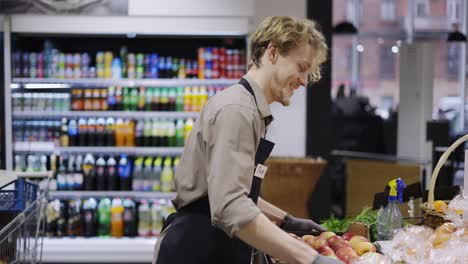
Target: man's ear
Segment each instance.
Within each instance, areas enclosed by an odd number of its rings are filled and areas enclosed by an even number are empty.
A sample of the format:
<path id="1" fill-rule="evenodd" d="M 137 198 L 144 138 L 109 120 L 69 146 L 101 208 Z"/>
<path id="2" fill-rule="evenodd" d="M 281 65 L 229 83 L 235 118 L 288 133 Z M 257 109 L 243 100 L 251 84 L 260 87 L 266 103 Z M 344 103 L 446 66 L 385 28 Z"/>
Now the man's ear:
<path id="1" fill-rule="evenodd" d="M 268 58 L 272 64 L 275 64 L 277 60 L 279 55 L 277 47 L 271 43 L 269 43 L 267 47 L 266 53 L 267 53 Z"/>

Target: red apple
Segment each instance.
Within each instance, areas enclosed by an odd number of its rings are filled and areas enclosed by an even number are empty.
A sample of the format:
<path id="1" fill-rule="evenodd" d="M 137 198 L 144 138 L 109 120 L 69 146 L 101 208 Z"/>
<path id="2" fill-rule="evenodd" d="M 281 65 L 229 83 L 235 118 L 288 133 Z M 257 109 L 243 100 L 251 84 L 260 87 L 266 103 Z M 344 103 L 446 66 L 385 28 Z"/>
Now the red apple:
<path id="1" fill-rule="evenodd" d="M 336 250 L 336 255 L 338 258 L 346 263 L 350 263 L 353 259 L 358 257 L 358 256 L 354 250 L 350 247 L 348 246 L 344 246 L 337 251 Z"/>
<path id="2" fill-rule="evenodd" d="M 315 237 L 316 236 L 311 235 L 305 235 L 300 239 L 306 243 L 310 245 L 313 239 L 314 241 Z"/>
<path id="3" fill-rule="evenodd" d="M 311 242 L 311 244 L 309 244 L 313 249 L 317 250 L 321 247 L 325 245 L 325 246 L 327 245 L 327 241 L 324 239 L 320 237 L 318 237 L 314 238 Z"/>
<path id="4" fill-rule="evenodd" d="M 343 247 L 350 247 L 352 249 L 348 241 L 347 241 L 343 239 L 344 240 L 341 240 L 337 242 L 333 245 L 330 247 L 336 252 Z"/>
<path id="5" fill-rule="evenodd" d="M 334 251 L 329 247 L 325 245 L 321 247 L 318 250 L 319 253 L 325 256 L 328 256 L 335 255 Z"/>
<path id="6" fill-rule="evenodd" d="M 325 238 L 323 239 L 327 240 L 332 237 L 337 235 L 333 232 L 329 231 L 324 231 L 326 232 L 322 232 L 320 235 L 320 237 Z"/>
<path id="7" fill-rule="evenodd" d="M 327 241 L 328 245 L 331 247 L 337 242 L 341 240 L 344 240 L 339 236 L 334 236 L 330 237 Z"/>
<path id="8" fill-rule="evenodd" d="M 348 241 L 352 239 L 351 238 L 355 236 L 355 235 L 354 233 L 349 231 L 350 232 L 345 232 L 342 236 L 342 238 Z"/>

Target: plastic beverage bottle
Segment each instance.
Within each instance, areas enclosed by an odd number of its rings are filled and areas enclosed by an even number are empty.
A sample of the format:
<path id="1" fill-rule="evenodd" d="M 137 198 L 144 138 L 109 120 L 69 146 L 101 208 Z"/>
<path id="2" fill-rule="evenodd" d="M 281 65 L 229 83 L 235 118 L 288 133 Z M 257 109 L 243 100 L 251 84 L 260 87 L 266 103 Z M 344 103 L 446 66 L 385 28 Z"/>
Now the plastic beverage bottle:
<path id="1" fill-rule="evenodd" d="M 192 87 L 192 112 L 200 112 L 200 99 L 199 88 L 197 86 L 193 86 L 195 87 Z"/>
<path id="2" fill-rule="evenodd" d="M 152 144 L 152 124 L 150 119 L 145 119 L 144 122 L 143 138 L 143 142 L 142 146 L 151 146 Z"/>
<path id="3" fill-rule="evenodd" d="M 72 200 L 68 201 L 68 212 L 67 231 L 67 235 L 71 237 L 80 236 L 83 234 L 83 225 L 81 213 L 81 204 L 82 204 L 81 200 L 77 199 L 76 200 Z"/>
<path id="4" fill-rule="evenodd" d="M 158 200 L 153 200 L 150 210 L 151 214 L 151 234 L 154 236 L 159 236 L 163 225 L 163 221 L 162 208 Z"/>
<path id="5" fill-rule="evenodd" d="M 377 224 L 378 240 L 391 240 L 395 234 L 402 226 L 402 216 L 399 208 L 396 202 L 403 203 L 403 191 L 406 187 L 403 181 L 399 178 L 393 180 L 389 182 L 390 190 L 388 198 L 388 203 L 386 207 L 379 210 L 377 218 Z"/>
<path id="6" fill-rule="evenodd" d="M 168 127 L 168 123 L 166 120 L 162 120 L 160 123 L 159 127 L 160 133 L 159 132 L 160 140 L 160 146 L 165 147 L 169 146 L 169 134 L 168 136 L 169 131 Z"/>
<path id="7" fill-rule="evenodd" d="M 138 236 L 144 237 L 151 236 L 151 219 L 150 208 L 147 200 L 143 199 L 143 201 L 142 199 L 138 208 L 138 214 L 139 218 L 138 225 Z"/>
<path id="8" fill-rule="evenodd" d="M 185 128 L 184 141 L 186 142 L 189 137 L 191 132 L 193 128 L 194 122 L 192 118 L 188 118 L 185 124 Z"/>
<path id="9" fill-rule="evenodd" d="M 154 159 L 153 166 L 153 170 L 151 182 L 152 182 L 152 190 L 155 191 L 161 191 L 161 181 L 162 165 L 162 161 L 163 163 L 162 157 L 156 157 L 158 158 Z"/>
<path id="10" fill-rule="evenodd" d="M 59 157 L 59 166 L 57 176 L 57 186 L 58 190 L 65 190 L 67 189 L 66 168 L 65 163 L 67 160 L 63 155 Z"/>
<path id="11" fill-rule="evenodd" d="M 96 144 L 96 119 L 92 118 L 89 118 L 87 122 L 87 136 L 88 145 L 91 146 L 95 146 Z"/>
<path id="12" fill-rule="evenodd" d="M 176 92 L 176 88 L 169 88 L 168 95 L 168 101 L 169 99 L 168 106 L 168 111 L 176 111 L 177 97 Z"/>
<path id="13" fill-rule="evenodd" d="M 166 157 L 166 159 L 164 161 L 164 166 L 161 175 L 161 186 L 162 192 L 170 192 L 173 190 L 172 185 L 174 173 L 173 172 L 172 165 L 172 161 L 170 157 Z"/>
<path id="14" fill-rule="evenodd" d="M 68 160 L 66 176 L 66 189 L 69 190 L 74 190 L 75 185 L 74 180 L 75 182 L 75 157 L 74 155 L 70 155 Z M 46 160 L 46 156 L 44 155 L 42 156 L 41 157 L 41 164 L 42 162 L 42 157 L 45 157 L 45 161 Z"/>
<path id="15" fill-rule="evenodd" d="M 106 141 L 105 140 L 107 135 L 106 126 L 106 122 L 105 118 L 101 117 L 99 118 L 98 118 L 96 122 L 95 137 L 95 141 L 97 146 L 104 146 L 106 145 Z"/>
<path id="16" fill-rule="evenodd" d="M 90 198 L 86 200 L 85 200 L 83 204 L 84 234 L 85 237 L 92 237 L 97 235 L 97 202 L 94 198 Z"/>
<path id="17" fill-rule="evenodd" d="M 153 98 L 152 97 L 154 88 L 146 88 L 146 92 L 144 96 L 145 97 L 144 110 L 147 111 L 151 111 L 152 109 Z"/>
<path id="18" fill-rule="evenodd" d="M 97 190 L 107 190 L 107 176 L 105 172 L 106 168 L 106 162 L 102 156 L 102 154 L 96 161 L 96 176 Z"/>
<path id="19" fill-rule="evenodd" d="M 131 190 L 131 177 L 132 165 L 126 154 L 121 154 L 120 157 L 118 169 L 118 173 L 120 182 L 120 190 Z"/>
<path id="20" fill-rule="evenodd" d="M 83 157 L 82 155 L 78 155 L 76 158 L 75 162 L 74 175 L 74 184 L 73 189 L 76 190 L 82 190 L 83 186 L 83 181 L 84 181 L 83 177 L 82 166 L 83 161 Z"/>
<path id="21" fill-rule="evenodd" d="M 176 132 L 175 137 L 176 144 L 174 145 L 177 147 L 183 147 L 184 145 L 185 127 L 184 121 L 182 119 L 178 119 L 175 128 Z"/>
<path id="22" fill-rule="evenodd" d="M 151 157 L 147 157 L 144 161 L 143 171 L 142 175 L 143 181 L 142 190 L 145 191 L 151 191 L 152 189 L 152 176 L 153 172 L 152 168 L 153 158 Z"/>
<path id="23" fill-rule="evenodd" d="M 122 88 L 121 86 L 117 86 L 115 92 L 115 105 L 114 110 L 119 110 L 117 111 L 123 110 L 123 93 Z"/>
<path id="24" fill-rule="evenodd" d="M 174 122 L 173 120 L 169 120 L 166 124 L 167 128 L 167 132 L 168 144 L 169 147 L 176 147 L 177 145 L 176 131 L 176 127 Z"/>
<path id="25" fill-rule="evenodd" d="M 136 206 L 134 201 L 130 199 L 124 199 L 123 202 L 124 210 L 123 214 L 124 226 L 124 236 L 131 237 L 133 237 L 137 235 L 137 229 L 136 210 Z"/>
<path id="26" fill-rule="evenodd" d="M 135 131 L 135 142 L 136 146 L 144 146 L 144 134 L 145 124 L 143 119 L 139 119 L 136 124 Z"/>
<path id="27" fill-rule="evenodd" d="M 183 87 L 177 87 L 176 94 L 176 104 L 175 111 L 179 112 L 183 112 L 184 110 L 184 92 Z"/>
<path id="28" fill-rule="evenodd" d="M 80 118 L 78 121 L 78 146 L 85 146 L 87 145 L 88 129 L 87 122 L 85 118 Z"/>
<path id="29" fill-rule="evenodd" d="M 199 110 L 200 112 L 207 101 L 208 99 L 208 95 L 207 90 L 205 86 L 201 86 L 200 88 L 199 97 Z"/>
<path id="30" fill-rule="evenodd" d="M 111 237 L 122 237 L 124 232 L 124 225 L 123 216 L 124 208 L 120 199 L 116 198 L 112 200 L 111 213 L 111 231 L 110 233 Z"/>
<path id="31" fill-rule="evenodd" d="M 106 134 L 105 136 L 106 146 L 114 146 L 115 144 L 116 139 L 115 130 L 116 129 L 115 120 L 113 117 L 108 117 L 106 121 Z"/>
<path id="32" fill-rule="evenodd" d="M 119 190 L 119 178 L 117 166 L 117 161 L 116 161 L 113 156 L 109 157 L 106 163 L 106 173 L 108 180 L 108 186 L 107 190 L 111 191 L 118 190 Z"/>
<path id="33" fill-rule="evenodd" d="M 143 157 L 138 157 L 134 162 L 133 176 L 132 174 L 133 180 L 132 189 L 135 191 L 143 191 Z"/>
<path id="34" fill-rule="evenodd" d="M 151 146 L 157 147 L 161 146 L 160 129 L 160 123 L 158 119 L 153 119 L 152 122 L 151 134 L 152 142 Z"/>
<path id="35" fill-rule="evenodd" d="M 60 145 L 64 147 L 68 147 L 69 145 L 68 125 L 68 121 L 67 118 L 62 118 L 61 132 L 60 135 Z"/>
<path id="36" fill-rule="evenodd" d="M 130 95 L 129 110 L 131 111 L 135 111 L 139 110 L 139 104 L 140 98 L 139 93 L 137 88 L 131 88 Z M 143 101 L 143 108 L 144 106 L 144 99 Z"/>
<path id="37" fill-rule="evenodd" d="M 107 94 L 108 94 L 107 98 L 107 102 L 108 108 L 111 112 L 112 111 L 116 110 L 116 90 L 114 86 L 110 86 L 109 85 Z"/>
<path id="38" fill-rule="evenodd" d="M 111 203 L 110 199 L 106 198 L 104 198 L 99 202 L 98 209 L 98 233 L 97 235 L 101 237 L 108 237 L 110 236 L 111 226 Z"/>
<path id="39" fill-rule="evenodd" d="M 159 111 L 161 110 L 160 101 L 161 92 L 160 88 L 153 88 L 152 91 L 152 110 L 155 111 Z"/>
<path id="40" fill-rule="evenodd" d="M 192 91 L 191 87 L 187 86 L 184 91 L 184 111 L 187 112 L 191 112 L 192 110 Z"/>
<path id="41" fill-rule="evenodd" d="M 180 162 L 180 157 L 176 157 L 173 162 L 173 169 L 175 175 L 178 166 Z"/>
<path id="42" fill-rule="evenodd" d="M 167 88 L 162 88 L 164 89 L 161 89 L 160 99 L 159 104 L 160 102 L 160 111 L 170 111 L 169 100 L 169 93 Z"/>
<path id="43" fill-rule="evenodd" d="M 96 175 L 95 166 L 95 160 L 92 154 L 88 153 L 85 157 L 83 163 L 82 168 L 84 180 L 84 189 L 87 190 L 95 190 Z"/>
<path id="44" fill-rule="evenodd" d="M 115 140 L 116 146 L 124 146 L 125 141 L 124 136 L 124 122 L 122 118 L 118 118 L 115 125 Z"/>
<path id="45" fill-rule="evenodd" d="M 69 146 L 77 146 L 78 144 L 78 124 L 76 120 L 75 119 L 71 119 L 68 124 L 68 130 Z"/>

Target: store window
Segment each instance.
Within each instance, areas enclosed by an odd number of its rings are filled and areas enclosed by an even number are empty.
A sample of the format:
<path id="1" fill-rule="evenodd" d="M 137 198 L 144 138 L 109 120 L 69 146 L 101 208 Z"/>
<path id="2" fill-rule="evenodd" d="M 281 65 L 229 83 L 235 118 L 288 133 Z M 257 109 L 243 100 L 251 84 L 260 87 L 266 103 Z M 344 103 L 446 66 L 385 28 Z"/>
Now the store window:
<path id="1" fill-rule="evenodd" d="M 428 0 L 416 0 L 415 3 L 415 13 L 416 17 L 426 17 L 429 15 L 430 11 L 430 1 Z"/>
<path id="2" fill-rule="evenodd" d="M 393 46 L 383 45 L 380 46 L 379 55 L 379 62 L 380 60 L 379 66 L 379 70 L 380 78 L 383 79 L 394 79 L 395 77 L 395 55 L 393 51 L 392 50 Z"/>
<path id="3" fill-rule="evenodd" d="M 462 0 L 447 0 L 446 6 L 447 16 L 447 17 L 450 22 L 459 21 L 460 21 L 461 17 Z"/>
<path id="4" fill-rule="evenodd" d="M 381 0 L 380 13 L 380 14 L 382 21 L 395 21 L 396 17 L 396 15 L 395 0 Z"/>
<path id="5" fill-rule="evenodd" d="M 447 79 L 452 80 L 457 80 L 458 76 L 459 67 L 460 59 L 460 50 L 461 46 L 456 44 L 447 45 Z"/>

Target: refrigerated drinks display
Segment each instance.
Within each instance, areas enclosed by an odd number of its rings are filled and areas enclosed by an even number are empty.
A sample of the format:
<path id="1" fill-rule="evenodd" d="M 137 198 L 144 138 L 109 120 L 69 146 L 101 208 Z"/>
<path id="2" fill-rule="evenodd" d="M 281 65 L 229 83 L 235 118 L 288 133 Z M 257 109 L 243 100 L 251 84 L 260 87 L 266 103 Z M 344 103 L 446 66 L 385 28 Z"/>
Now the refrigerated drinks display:
<path id="1" fill-rule="evenodd" d="M 11 73 L 6 77 L 12 85 L 7 94 L 10 101 L 11 121 L 4 124 L 10 128 L 12 151 L 7 152 L 13 170 L 26 172 L 51 170 L 55 173 L 49 184 L 50 194 L 48 206 L 44 259 L 62 263 L 95 261 L 79 255 L 61 256 L 62 252 L 69 252 L 68 248 L 91 248 L 97 258 L 107 263 L 128 262 L 148 262 L 146 256 L 151 257 L 154 243 L 160 233 L 163 221 L 174 209 L 170 200 L 174 197 L 173 180 L 185 143 L 203 107 L 209 99 L 236 82 L 246 71 L 246 34 L 172 35 L 151 34 L 128 37 L 127 32 L 116 34 L 70 33 L 65 30 L 48 33 L 45 27 L 32 34 L 26 30 L 10 32 L 11 42 Z M 98 253 L 112 247 L 112 253 Z"/>

